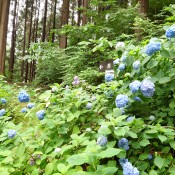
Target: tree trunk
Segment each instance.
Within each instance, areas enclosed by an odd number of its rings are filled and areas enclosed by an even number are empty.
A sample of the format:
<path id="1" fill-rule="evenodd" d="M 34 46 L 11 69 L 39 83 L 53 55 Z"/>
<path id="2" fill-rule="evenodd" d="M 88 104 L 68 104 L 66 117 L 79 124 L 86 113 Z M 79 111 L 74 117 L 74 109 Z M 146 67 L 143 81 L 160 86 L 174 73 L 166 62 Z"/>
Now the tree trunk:
<path id="1" fill-rule="evenodd" d="M 140 8 L 140 13 L 142 13 L 146 16 L 148 14 L 149 4 L 149 0 L 139 0 L 140 6 L 139 10 Z"/>
<path id="2" fill-rule="evenodd" d="M 69 14 L 69 0 L 63 0 L 62 8 L 61 13 L 61 25 L 62 27 L 67 24 L 68 24 Z M 67 39 L 66 35 L 61 35 L 60 38 L 60 48 L 64 48 L 63 49 L 67 47 Z"/>
<path id="3" fill-rule="evenodd" d="M 57 4 L 57 0 L 55 0 L 54 8 L 53 19 L 53 29 L 56 29 L 56 10 Z M 55 32 L 53 32 L 52 35 L 52 43 L 54 43 L 55 37 Z"/>
<path id="4" fill-rule="evenodd" d="M 15 58 L 15 54 L 16 38 L 16 24 L 17 8 L 17 0 L 15 0 L 15 2 L 13 12 L 13 23 L 12 25 L 13 27 L 11 39 L 11 48 L 10 52 L 9 67 L 9 75 L 10 73 L 9 77 L 9 79 L 11 82 L 13 78 L 14 66 Z"/>
<path id="5" fill-rule="evenodd" d="M 8 21 L 8 16 L 9 12 L 10 0 L 0 0 L 0 74 L 3 74 L 4 76 L 5 70 L 5 62 L 6 46 L 7 31 Z"/>
<path id="6" fill-rule="evenodd" d="M 47 8 L 48 0 L 45 0 L 45 8 L 44 12 L 43 25 L 42 38 L 42 42 L 45 42 L 46 36 L 46 28 L 47 14 Z"/>
<path id="7" fill-rule="evenodd" d="M 28 5 L 28 0 L 26 0 L 25 15 L 24 27 L 24 31 L 23 36 L 24 34 L 23 44 L 23 48 L 22 55 L 24 59 L 26 48 L 26 35 L 27 25 L 27 21 L 28 7 L 27 9 Z M 24 79 L 24 68 L 25 62 L 23 59 L 21 66 L 21 75 L 23 81 Z"/>
<path id="8" fill-rule="evenodd" d="M 33 16 L 33 8 L 34 0 L 32 2 L 31 8 L 30 23 L 29 29 L 28 42 L 28 49 L 29 49 L 31 41 L 32 31 Z M 29 74 L 28 76 L 29 72 L 29 64 L 27 59 L 26 62 L 26 69 L 25 80 L 26 84 L 29 78 L 28 79 Z"/>
<path id="9" fill-rule="evenodd" d="M 88 24 L 87 23 L 87 12 L 88 4 L 88 0 L 83 0 L 83 12 L 82 21 L 82 25 Z"/>
<path id="10" fill-rule="evenodd" d="M 82 4 L 82 0 L 78 0 L 78 6 L 77 19 L 77 25 L 80 26 L 81 22 L 81 16 L 82 10 L 80 10 Z"/>

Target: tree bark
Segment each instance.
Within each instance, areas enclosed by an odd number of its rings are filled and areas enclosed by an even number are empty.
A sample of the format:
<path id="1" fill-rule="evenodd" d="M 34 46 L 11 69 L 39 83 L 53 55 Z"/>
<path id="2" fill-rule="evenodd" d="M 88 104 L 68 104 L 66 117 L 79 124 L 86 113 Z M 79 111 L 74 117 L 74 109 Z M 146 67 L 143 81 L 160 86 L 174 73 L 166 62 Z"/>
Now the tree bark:
<path id="1" fill-rule="evenodd" d="M 62 27 L 67 24 L 68 24 L 69 14 L 69 0 L 63 0 L 62 8 L 61 13 L 61 25 Z M 64 49 L 65 48 L 67 47 L 67 39 L 66 35 L 61 35 L 60 38 L 60 48 Z"/>
<path id="2" fill-rule="evenodd" d="M 17 0 L 15 0 L 15 2 L 13 12 L 13 23 L 12 25 L 13 27 L 11 39 L 11 48 L 10 52 L 9 67 L 9 75 L 10 73 L 9 77 L 9 80 L 12 81 L 13 77 L 14 70 L 15 54 L 16 38 L 16 25 L 17 9 Z"/>
<path id="3" fill-rule="evenodd" d="M 44 12 L 43 25 L 42 38 L 42 42 L 45 42 L 46 36 L 46 28 L 47 14 L 47 8 L 48 0 L 45 0 L 45 8 Z"/>
<path id="4" fill-rule="evenodd" d="M 8 21 L 8 16 L 9 12 L 10 0 L 0 0 L 0 74 L 5 74 L 5 62 L 6 46 L 7 31 Z"/>
<path id="5" fill-rule="evenodd" d="M 57 0 L 55 0 L 54 8 L 53 19 L 53 25 L 52 29 L 56 29 L 56 10 L 57 4 Z M 52 35 L 52 43 L 54 43 L 55 37 L 55 32 L 53 32 Z"/>
<path id="6" fill-rule="evenodd" d="M 83 12 L 82 21 L 82 25 L 88 24 L 87 23 L 87 12 L 88 4 L 88 0 L 83 0 Z"/>
<path id="7" fill-rule="evenodd" d="M 149 0 L 139 0 L 140 6 L 139 10 L 140 8 L 140 13 L 144 14 L 146 16 L 148 14 L 149 4 Z"/>
<path id="8" fill-rule="evenodd" d="M 77 25 L 80 26 L 81 22 L 81 16 L 82 10 L 80 10 L 82 4 L 82 0 L 78 0 L 78 6 L 77 19 Z"/>

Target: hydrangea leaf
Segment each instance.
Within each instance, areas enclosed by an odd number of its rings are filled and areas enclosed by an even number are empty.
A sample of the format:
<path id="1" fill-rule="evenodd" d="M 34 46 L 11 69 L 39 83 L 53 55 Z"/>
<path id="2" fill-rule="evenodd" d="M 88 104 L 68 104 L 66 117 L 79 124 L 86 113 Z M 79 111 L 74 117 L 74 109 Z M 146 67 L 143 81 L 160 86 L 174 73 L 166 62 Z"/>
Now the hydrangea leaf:
<path id="1" fill-rule="evenodd" d="M 99 153 L 98 155 L 101 159 L 105 158 L 109 158 L 117 155 L 122 151 L 121 149 L 113 148 L 110 148 L 106 149 L 106 150 Z"/>
<path id="2" fill-rule="evenodd" d="M 158 156 L 156 158 L 155 156 L 154 163 L 160 170 L 163 166 L 164 164 L 164 159 Z"/>
<path id="3" fill-rule="evenodd" d="M 145 139 L 144 139 L 140 141 L 140 146 L 144 146 L 144 147 L 149 144 L 150 144 L 149 140 Z"/>

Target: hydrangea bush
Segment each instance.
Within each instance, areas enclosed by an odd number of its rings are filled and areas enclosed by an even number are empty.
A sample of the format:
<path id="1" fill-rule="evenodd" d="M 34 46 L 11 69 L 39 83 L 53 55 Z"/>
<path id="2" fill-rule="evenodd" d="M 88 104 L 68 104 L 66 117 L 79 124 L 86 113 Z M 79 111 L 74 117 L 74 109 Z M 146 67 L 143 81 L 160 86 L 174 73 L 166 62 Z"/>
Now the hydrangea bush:
<path id="1" fill-rule="evenodd" d="M 105 175 L 174 175 L 175 169 L 174 151 L 175 151 L 174 131 L 175 101 L 175 91 L 174 86 L 175 82 L 174 47 L 174 38 L 166 34 L 160 39 L 154 39 L 162 46 L 155 49 L 155 46 L 150 48 L 149 52 L 145 48 L 149 42 L 147 41 L 138 46 L 129 45 L 124 48 L 126 52 L 123 52 L 125 59 L 114 65 L 114 71 L 115 73 L 113 81 L 106 82 L 97 86 L 88 85 L 86 82 L 79 84 L 77 76 L 73 80 L 74 84 L 68 88 L 63 84 L 55 84 L 49 89 L 40 94 L 21 91 L 13 99 L 1 94 L 0 99 L 5 98 L 8 102 L 0 104 L 0 142 L 1 146 L 0 155 L 0 174 L 12 174 L 16 175 L 20 174 L 43 175 Z M 11 100 L 16 100 L 14 109 L 11 109 Z M 124 69 L 120 70 L 117 68 L 122 64 L 126 65 Z M 31 100 L 33 105 L 20 102 L 27 102 Z M 19 110 L 25 109 L 24 113 Z M 17 92 L 15 85 L 14 92 Z M 55 87 L 56 91 L 51 88 Z"/>

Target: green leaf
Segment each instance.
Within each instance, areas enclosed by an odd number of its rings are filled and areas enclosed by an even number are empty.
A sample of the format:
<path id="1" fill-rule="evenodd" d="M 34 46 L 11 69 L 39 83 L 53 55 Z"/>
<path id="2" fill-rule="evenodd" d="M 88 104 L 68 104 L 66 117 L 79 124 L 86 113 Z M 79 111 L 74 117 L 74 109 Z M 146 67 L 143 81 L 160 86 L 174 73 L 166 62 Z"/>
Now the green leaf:
<path id="1" fill-rule="evenodd" d="M 63 175 L 68 169 L 63 163 L 59 163 L 57 166 L 58 171 L 62 173 Z"/>
<path id="2" fill-rule="evenodd" d="M 150 175 L 158 175 L 156 171 L 155 170 L 151 170 L 149 174 Z"/>
<path id="3" fill-rule="evenodd" d="M 167 140 L 167 137 L 163 135 L 158 135 L 158 137 L 161 141 L 162 143 Z"/>
<path id="4" fill-rule="evenodd" d="M 123 136 L 127 133 L 126 132 L 125 128 L 119 127 L 115 129 L 114 132 L 116 136 Z"/>
<path id="5" fill-rule="evenodd" d="M 46 91 L 38 97 L 40 100 L 45 100 L 50 98 L 51 94 L 51 90 L 48 90 Z"/>
<path id="6" fill-rule="evenodd" d="M 145 139 L 144 139 L 139 142 L 140 144 L 140 146 L 144 146 L 144 147 L 148 145 L 149 144 L 150 144 L 149 140 Z"/>
<path id="7" fill-rule="evenodd" d="M 36 170 L 33 170 L 31 175 L 38 175 L 39 173 L 39 169 L 34 169 Z"/>
<path id="8" fill-rule="evenodd" d="M 16 150 L 16 156 L 19 157 L 20 157 L 24 154 L 25 150 L 25 146 L 22 142 L 20 145 Z"/>
<path id="9" fill-rule="evenodd" d="M 132 138 L 138 138 L 137 134 L 130 130 L 130 131 L 126 134 Z"/>
<path id="10" fill-rule="evenodd" d="M 162 57 L 166 58 L 170 58 L 171 56 L 169 52 L 166 50 L 164 49 L 160 51 L 160 52 L 162 56 Z"/>
<path id="11" fill-rule="evenodd" d="M 87 155 L 88 154 L 83 153 L 81 154 L 79 154 L 71 156 L 67 159 L 67 162 L 72 166 L 77 165 L 81 165 L 85 163 L 89 163 L 89 159 Z"/>
<path id="12" fill-rule="evenodd" d="M 148 153 L 143 153 L 139 155 L 139 159 L 142 160 L 148 159 Z"/>
<path id="13" fill-rule="evenodd" d="M 105 158 L 109 158 L 117 155 L 123 150 L 116 148 L 110 148 L 106 149 L 106 150 L 99 153 L 98 155 L 101 159 Z"/>
<path id="14" fill-rule="evenodd" d="M 170 77 L 162 77 L 164 78 L 160 78 L 159 81 L 160 84 L 164 84 L 172 80 L 171 79 Z"/>
<path id="15" fill-rule="evenodd" d="M 100 165 L 100 170 L 97 170 L 95 173 L 95 175 L 97 174 L 98 175 L 98 174 L 101 175 L 99 174 L 104 175 L 113 175 L 116 171 L 117 173 L 118 168 L 114 167 L 101 167 Z"/>
<path id="16" fill-rule="evenodd" d="M 163 166 L 164 164 L 164 159 L 158 156 L 156 158 L 155 156 L 154 163 L 160 170 Z"/>
<path id="17" fill-rule="evenodd" d="M 169 141 L 170 146 L 175 150 L 175 141 Z"/>
<path id="18" fill-rule="evenodd" d="M 52 163 L 48 163 L 45 168 L 45 173 L 48 174 L 52 174 L 53 171 L 55 166 L 55 162 L 50 162 Z"/>

